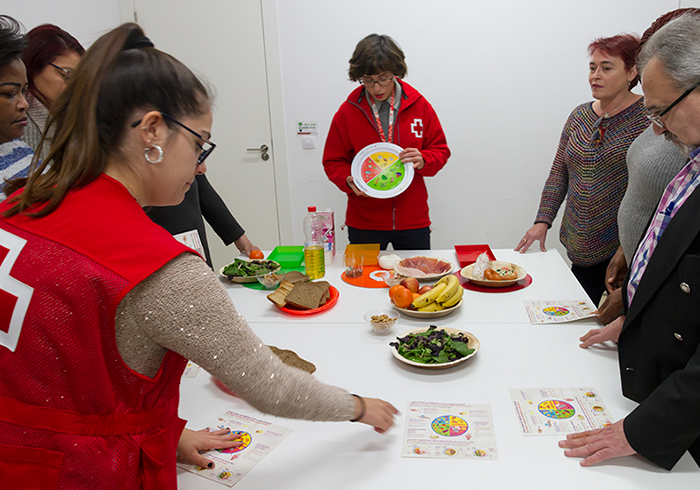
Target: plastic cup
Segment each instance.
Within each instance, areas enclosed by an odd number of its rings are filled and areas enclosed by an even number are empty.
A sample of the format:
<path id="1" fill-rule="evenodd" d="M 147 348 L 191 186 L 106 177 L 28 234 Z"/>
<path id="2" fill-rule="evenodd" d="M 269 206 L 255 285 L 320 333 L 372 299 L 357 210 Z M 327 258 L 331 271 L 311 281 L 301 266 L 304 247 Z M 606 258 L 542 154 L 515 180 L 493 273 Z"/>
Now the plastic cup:
<path id="1" fill-rule="evenodd" d="M 362 276 L 363 272 L 363 260 L 364 256 L 360 254 L 344 254 L 343 258 L 343 262 L 345 269 L 345 273 L 347 277 L 352 278 L 357 278 Z"/>

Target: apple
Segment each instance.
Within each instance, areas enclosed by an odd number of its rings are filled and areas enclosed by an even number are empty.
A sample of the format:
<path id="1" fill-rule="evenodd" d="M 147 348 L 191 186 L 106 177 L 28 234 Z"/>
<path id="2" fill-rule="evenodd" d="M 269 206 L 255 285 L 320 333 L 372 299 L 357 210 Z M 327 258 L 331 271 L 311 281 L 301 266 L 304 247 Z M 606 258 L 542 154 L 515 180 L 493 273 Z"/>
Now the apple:
<path id="1" fill-rule="evenodd" d="M 420 285 L 417 279 L 413 277 L 408 277 L 403 279 L 399 284 L 405 287 L 411 291 L 411 293 L 417 293 L 419 290 Z"/>
<path id="2" fill-rule="evenodd" d="M 432 289 L 432 286 L 428 285 L 424 285 L 418 290 L 418 294 L 420 294 L 421 295 L 426 293 Z"/>

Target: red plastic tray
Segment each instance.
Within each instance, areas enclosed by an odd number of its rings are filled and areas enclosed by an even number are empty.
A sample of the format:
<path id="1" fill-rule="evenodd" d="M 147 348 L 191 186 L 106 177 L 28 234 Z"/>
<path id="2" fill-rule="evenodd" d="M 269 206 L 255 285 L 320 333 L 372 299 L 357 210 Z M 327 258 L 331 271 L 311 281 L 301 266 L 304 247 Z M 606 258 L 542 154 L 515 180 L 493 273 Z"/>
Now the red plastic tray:
<path id="1" fill-rule="evenodd" d="M 288 314 L 301 316 L 310 315 L 316 314 L 326 310 L 334 306 L 337 301 L 339 297 L 339 291 L 335 287 L 331 285 L 329 289 L 330 297 L 325 304 L 315 309 L 307 310 L 293 308 L 287 307 L 278 308 Z"/>
<path id="2" fill-rule="evenodd" d="M 490 260 L 496 260 L 496 259 L 488 244 L 484 244 L 482 245 L 456 245 L 454 246 L 461 268 L 465 267 L 475 262 L 479 255 L 486 252 Z"/>

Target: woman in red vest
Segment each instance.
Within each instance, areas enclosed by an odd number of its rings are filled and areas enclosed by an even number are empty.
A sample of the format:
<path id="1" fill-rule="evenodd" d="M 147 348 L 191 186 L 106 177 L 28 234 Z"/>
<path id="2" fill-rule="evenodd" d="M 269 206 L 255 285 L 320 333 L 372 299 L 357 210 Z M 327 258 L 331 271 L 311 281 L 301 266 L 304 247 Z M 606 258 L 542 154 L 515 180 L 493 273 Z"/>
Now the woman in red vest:
<path id="1" fill-rule="evenodd" d="M 175 451 L 185 422 L 177 417 L 179 380 L 188 358 L 198 363 L 257 409 L 275 415 L 313 420 L 364 422 L 382 433 L 392 426 L 396 409 L 387 402 L 351 395 L 341 389 L 322 384 L 302 371 L 283 365 L 252 332 L 207 264 L 149 219 L 141 207 L 179 204 L 196 176 L 206 171 L 205 159 L 215 147 L 211 140 L 212 116 L 208 90 L 181 62 L 155 49 L 136 24 L 125 24 L 97 40 L 84 56 L 62 94 L 54 102 L 49 126 L 56 126 L 49 156 L 24 179 L 10 183 L 6 192 L 15 192 L 0 205 L 0 458 L 0 479 L 7 488 L 40 489 L 133 489 L 176 488 Z"/>

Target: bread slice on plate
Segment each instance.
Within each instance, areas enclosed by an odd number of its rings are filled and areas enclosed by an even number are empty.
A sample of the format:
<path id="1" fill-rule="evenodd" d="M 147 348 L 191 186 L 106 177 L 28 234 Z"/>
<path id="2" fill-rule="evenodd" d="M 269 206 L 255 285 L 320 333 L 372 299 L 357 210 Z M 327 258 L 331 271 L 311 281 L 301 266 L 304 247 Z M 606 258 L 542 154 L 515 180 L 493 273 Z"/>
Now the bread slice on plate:
<path id="1" fill-rule="evenodd" d="M 286 303 L 286 298 L 293 289 L 295 285 L 289 281 L 283 280 L 275 291 L 268 295 L 267 298 L 277 306 L 281 308 L 285 307 Z"/>
<path id="2" fill-rule="evenodd" d="M 315 282 L 301 282 L 296 284 L 290 293 L 286 296 L 285 300 L 287 304 L 295 307 L 301 309 L 309 310 L 317 308 L 325 302 L 325 298 L 329 291 L 330 285 L 327 281 L 319 281 Z"/>

